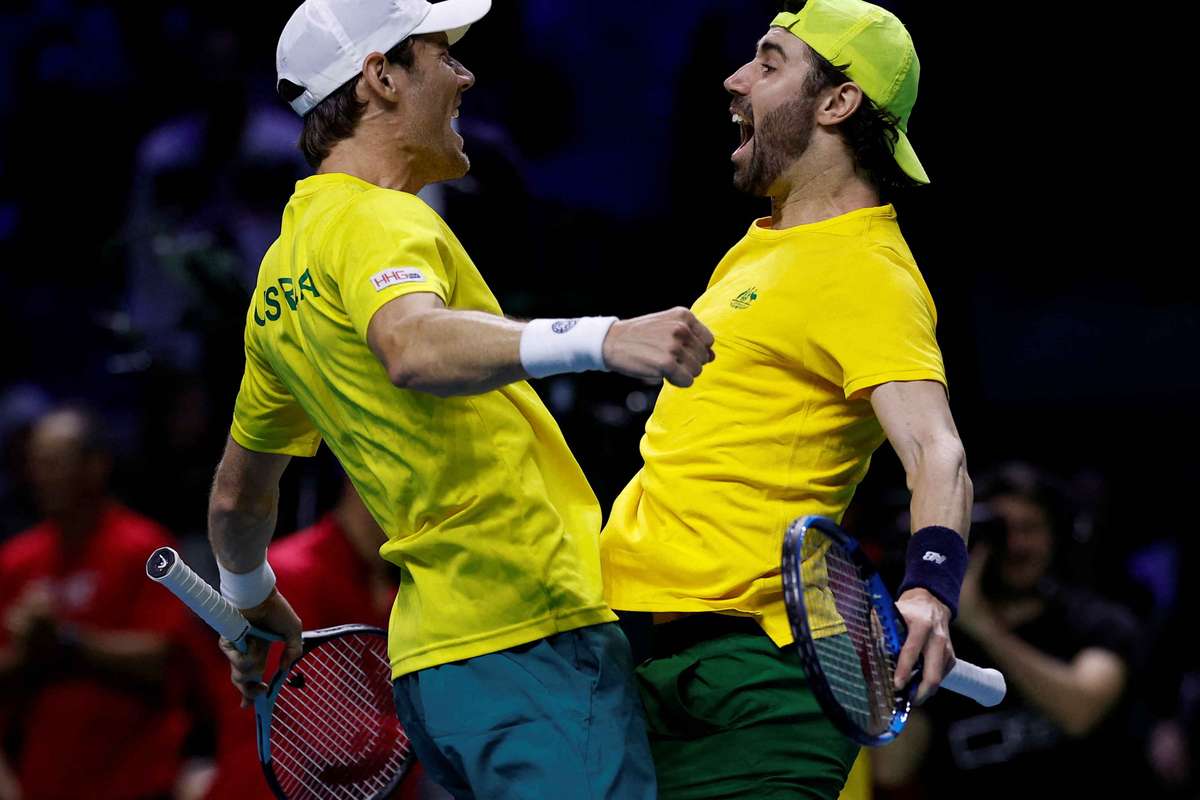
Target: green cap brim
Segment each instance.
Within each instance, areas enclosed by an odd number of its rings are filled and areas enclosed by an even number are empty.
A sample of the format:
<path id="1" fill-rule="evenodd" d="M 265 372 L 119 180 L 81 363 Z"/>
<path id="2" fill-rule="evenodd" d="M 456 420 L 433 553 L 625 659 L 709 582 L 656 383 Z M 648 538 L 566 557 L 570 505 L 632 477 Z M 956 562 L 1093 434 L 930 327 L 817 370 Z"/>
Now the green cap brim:
<path id="1" fill-rule="evenodd" d="M 895 160 L 904 173 L 917 182 L 923 184 L 929 184 L 930 180 L 919 160 L 905 132 L 897 129 L 898 137 L 894 152 Z"/>

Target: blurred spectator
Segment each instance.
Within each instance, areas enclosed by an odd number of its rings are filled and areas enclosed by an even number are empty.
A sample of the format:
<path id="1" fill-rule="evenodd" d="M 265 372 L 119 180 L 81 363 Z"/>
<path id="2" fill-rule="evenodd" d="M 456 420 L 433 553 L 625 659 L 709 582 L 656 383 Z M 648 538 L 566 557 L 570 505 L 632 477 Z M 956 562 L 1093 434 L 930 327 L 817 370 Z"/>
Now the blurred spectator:
<path id="1" fill-rule="evenodd" d="M 18 384 L 0 392 L 0 543 L 9 536 L 34 524 L 39 519 L 32 501 L 28 477 L 28 441 L 33 425 L 51 406 L 49 398 L 39 387 L 29 384 Z"/>
<path id="2" fill-rule="evenodd" d="M 337 506 L 311 527 L 286 537 L 269 549 L 269 559 L 276 574 L 279 590 L 286 595 L 307 630 L 352 623 L 368 624 L 386 628 L 398 581 L 398 571 L 377 554 L 386 537 L 349 482 L 345 481 Z M 213 644 L 208 655 L 215 712 L 218 718 L 218 748 L 214 779 L 206 795 L 209 800 L 273 800 L 258 758 L 252 709 L 240 708 L 240 696 L 231 684 L 229 664 Z M 406 800 L 432 800 L 448 796 L 426 778 L 419 765 L 409 773 L 394 797 Z M 271 675 L 277 664 L 271 663 L 266 674 Z"/>
<path id="3" fill-rule="evenodd" d="M 913 713 L 908 729 L 893 744 L 876 752 L 876 784 L 891 791 L 920 779 L 917 797 L 1006 797 L 1021 793 L 1040 797 L 1109 796 L 1113 771 L 1095 768 L 1100 763 L 1125 764 L 1123 771 L 1137 771 L 1127 738 L 1129 683 L 1138 663 L 1139 628 L 1132 615 L 1077 586 L 1061 583 L 1054 569 L 1058 538 L 1069 529 L 1063 498 L 1051 482 L 1029 467 L 1013 464 L 979 483 L 982 517 L 973 524 L 971 566 L 962 591 L 959 614 L 952 636 L 958 657 L 999 668 L 1006 676 L 1010 694 L 1000 706 L 989 710 L 944 691 Z"/>
<path id="4" fill-rule="evenodd" d="M 183 609 L 143 576 L 147 553 L 173 541 L 164 529 L 116 503 L 108 494 L 112 459 L 99 421 L 84 409 L 60 409 L 45 416 L 34 426 L 29 443 L 29 472 L 35 498 L 45 521 L 5 543 L 0 552 L 0 709 L 18 746 L 12 760 L 25 800 L 127 800 L 166 797 L 174 785 L 187 721 L 168 661 L 184 627 Z"/>
<path id="5" fill-rule="evenodd" d="M 1158 625 L 1148 671 L 1148 703 L 1151 722 L 1147 736 L 1146 753 L 1157 782 L 1157 791 L 1164 797 L 1194 799 L 1197 795 L 1197 765 L 1200 761 L 1200 668 L 1193 653 L 1182 643 L 1181 632 L 1188 630 L 1200 608 L 1200 585 L 1187 579 L 1189 568 L 1200 558 L 1199 545 L 1188 531 L 1168 549 L 1174 570 L 1169 608 Z"/>

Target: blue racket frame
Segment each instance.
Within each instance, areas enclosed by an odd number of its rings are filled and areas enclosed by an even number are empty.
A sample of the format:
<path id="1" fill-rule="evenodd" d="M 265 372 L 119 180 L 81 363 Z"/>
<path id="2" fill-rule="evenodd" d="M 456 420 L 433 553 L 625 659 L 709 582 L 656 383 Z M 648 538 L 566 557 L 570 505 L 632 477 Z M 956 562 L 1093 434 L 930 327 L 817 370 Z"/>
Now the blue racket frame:
<path id="1" fill-rule="evenodd" d="M 896 658 L 908 633 L 891 596 L 874 565 L 855 539 L 829 518 L 811 514 L 789 524 L 784 537 L 781 567 L 786 608 L 796 647 L 814 693 L 829 719 L 843 734 L 862 745 L 877 746 L 893 740 L 905 727 L 912 705 L 912 700 L 919 682 L 916 678 L 918 671 L 914 669 L 914 677 L 903 690 L 895 694 L 895 702 L 888 730 L 881 734 L 871 735 L 854 723 L 834 695 L 817 654 L 804 600 L 804 588 L 801 570 L 803 558 L 803 544 L 810 529 L 817 530 L 843 549 L 860 570 L 870 590 L 871 600 L 882 627 L 887 651 Z"/>

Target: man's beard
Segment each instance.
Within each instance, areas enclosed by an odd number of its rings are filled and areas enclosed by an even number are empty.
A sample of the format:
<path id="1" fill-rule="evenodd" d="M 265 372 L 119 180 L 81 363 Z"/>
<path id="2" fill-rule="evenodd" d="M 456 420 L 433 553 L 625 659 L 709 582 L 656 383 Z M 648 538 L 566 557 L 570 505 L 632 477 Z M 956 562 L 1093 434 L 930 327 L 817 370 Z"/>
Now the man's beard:
<path id="1" fill-rule="evenodd" d="M 815 126 L 812 110 L 815 98 L 807 93 L 766 114 L 755 129 L 749 165 L 735 167 L 734 184 L 737 189 L 758 196 L 766 196 L 769 190 L 785 169 L 806 151 L 810 143 Z"/>

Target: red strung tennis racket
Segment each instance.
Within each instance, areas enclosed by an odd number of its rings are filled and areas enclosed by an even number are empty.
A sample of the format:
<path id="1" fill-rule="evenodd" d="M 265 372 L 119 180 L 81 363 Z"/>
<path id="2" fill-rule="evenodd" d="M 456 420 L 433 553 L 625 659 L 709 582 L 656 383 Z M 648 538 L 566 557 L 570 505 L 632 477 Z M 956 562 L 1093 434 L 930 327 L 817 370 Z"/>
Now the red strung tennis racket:
<path id="1" fill-rule="evenodd" d="M 254 702 L 259 756 L 268 782 L 275 795 L 282 800 L 381 800 L 389 796 L 405 775 L 411 759 L 409 742 L 395 714 L 385 630 L 361 625 L 346 625 L 303 632 L 303 654 L 285 674 L 278 671 Z M 248 635 L 276 642 L 278 637 L 254 628 L 235 608 L 186 565 L 172 548 L 164 547 L 154 551 L 147 563 L 147 576 L 167 587 L 215 630 L 244 652 Z"/>

